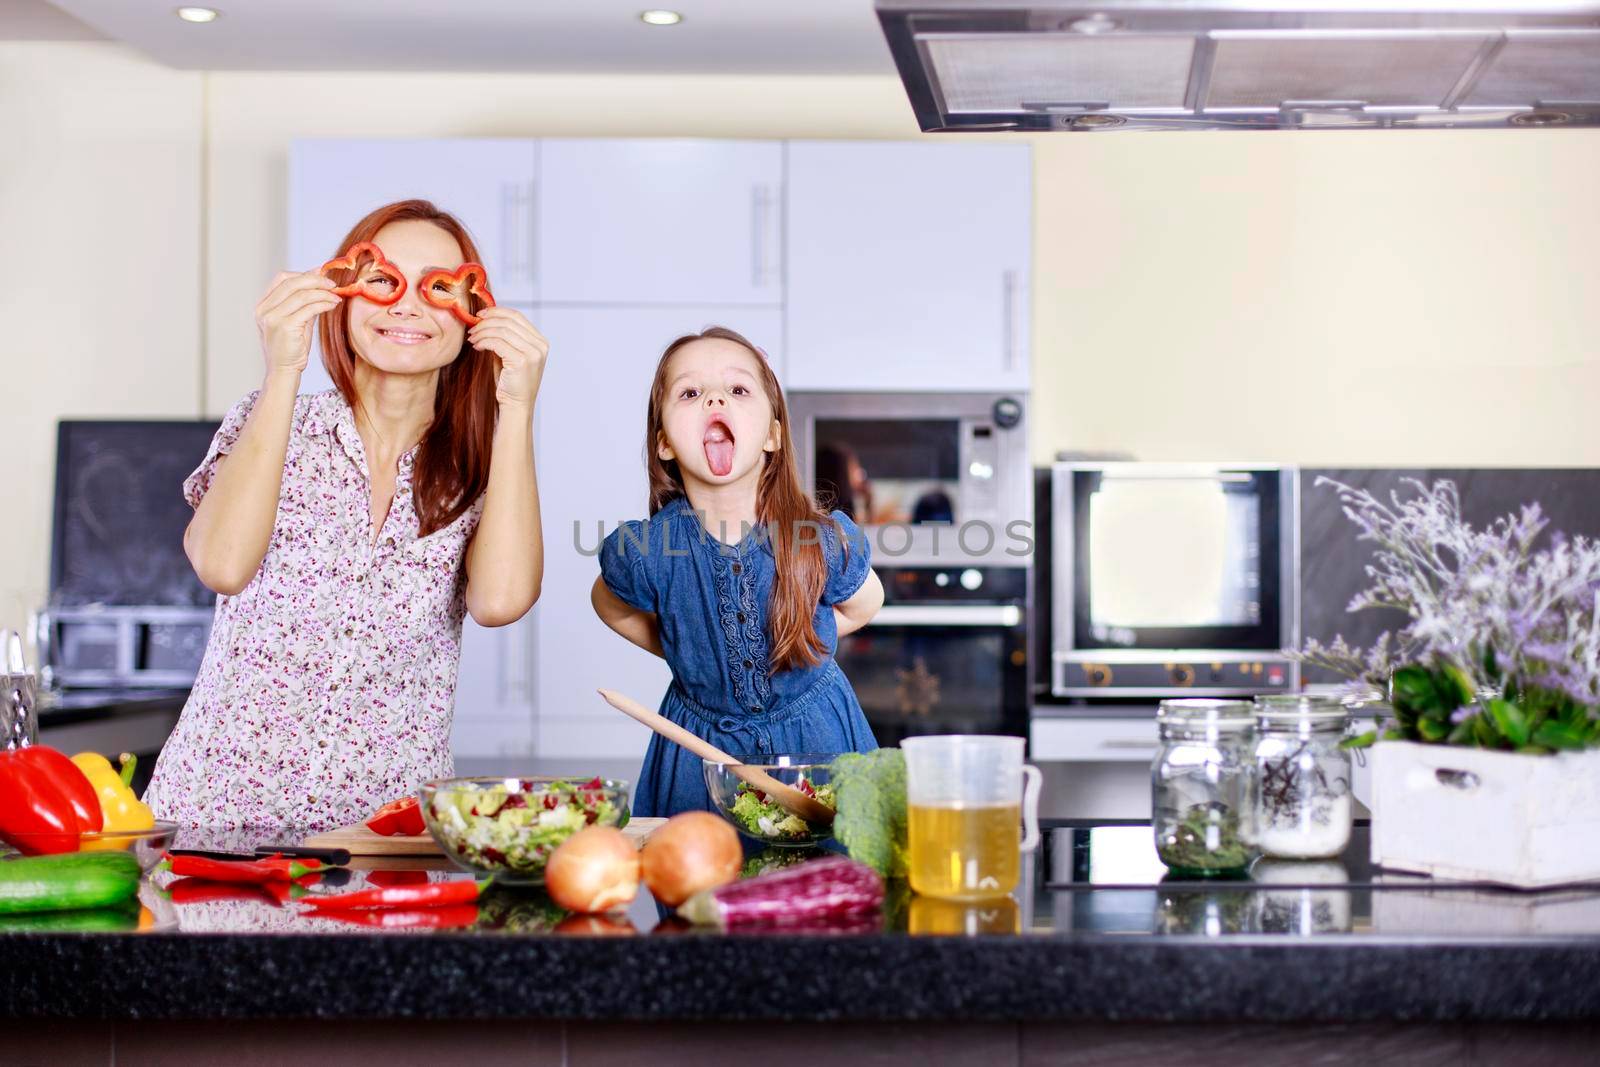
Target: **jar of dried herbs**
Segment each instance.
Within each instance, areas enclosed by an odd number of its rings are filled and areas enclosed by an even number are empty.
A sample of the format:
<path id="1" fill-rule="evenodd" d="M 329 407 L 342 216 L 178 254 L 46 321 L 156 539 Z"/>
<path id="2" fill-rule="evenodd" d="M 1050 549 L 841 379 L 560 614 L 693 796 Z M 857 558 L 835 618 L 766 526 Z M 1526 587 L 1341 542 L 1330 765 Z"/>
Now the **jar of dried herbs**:
<path id="1" fill-rule="evenodd" d="M 1348 711 L 1338 699 L 1300 694 L 1278 694 L 1256 698 L 1256 733 L 1251 781 L 1250 836 L 1263 855 L 1289 859 L 1319 859 L 1340 856 L 1349 844 L 1352 823 L 1351 762 L 1349 752 L 1339 745 L 1345 734 Z"/>
<path id="2" fill-rule="evenodd" d="M 1250 703 L 1240 700 L 1179 699 L 1163 701 L 1156 715 L 1160 742 L 1152 767 L 1152 815 L 1156 849 L 1161 860 L 1174 874 L 1207 877 L 1234 875 L 1244 871 L 1257 855 L 1248 842 L 1243 820 L 1248 816 L 1248 784 L 1253 723 Z"/>

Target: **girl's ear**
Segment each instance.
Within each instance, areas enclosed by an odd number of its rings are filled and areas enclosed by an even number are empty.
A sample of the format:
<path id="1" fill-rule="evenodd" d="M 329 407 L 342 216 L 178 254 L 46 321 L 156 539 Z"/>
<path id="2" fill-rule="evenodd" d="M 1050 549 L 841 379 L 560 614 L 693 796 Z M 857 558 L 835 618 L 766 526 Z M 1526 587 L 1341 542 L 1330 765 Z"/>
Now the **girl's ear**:
<path id="1" fill-rule="evenodd" d="M 763 452 L 774 453 L 779 452 L 781 445 L 781 423 L 775 418 L 770 422 L 769 432 L 763 446 Z"/>
<path id="2" fill-rule="evenodd" d="M 668 442 L 664 434 L 658 435 L 657 452 L 658 458 L 663 461 L 672 461 L 677 458 L 674 451 Z"/>

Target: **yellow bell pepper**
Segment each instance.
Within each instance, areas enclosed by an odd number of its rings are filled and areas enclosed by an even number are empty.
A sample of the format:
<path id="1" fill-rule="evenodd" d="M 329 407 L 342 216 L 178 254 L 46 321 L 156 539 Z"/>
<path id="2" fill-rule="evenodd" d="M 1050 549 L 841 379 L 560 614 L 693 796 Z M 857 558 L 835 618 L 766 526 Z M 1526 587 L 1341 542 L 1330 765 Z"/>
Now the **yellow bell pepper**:
<path id="1" fill-rule="evenodd" d="M 134 758 L 124 753 L 121 758 L 122 768 L 120 772 L 103 756 L 92 752 L 84 752 L 73 756 L 71 760 L 86 776 L 95 790 L 102 809 L 104 820 L 103 832 L 150 830 L 155 823 L 150 808 L 134 795 L 130 785 L 135 765 Z"/>

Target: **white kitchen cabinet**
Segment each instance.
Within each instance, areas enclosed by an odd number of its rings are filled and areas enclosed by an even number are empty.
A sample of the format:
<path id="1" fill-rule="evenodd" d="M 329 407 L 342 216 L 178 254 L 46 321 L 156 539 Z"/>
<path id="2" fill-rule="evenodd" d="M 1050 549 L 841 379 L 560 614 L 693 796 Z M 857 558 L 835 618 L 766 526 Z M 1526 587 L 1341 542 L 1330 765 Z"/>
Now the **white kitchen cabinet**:
<path id="1" fill-rule="evenodd" d="M 590 590 L 598 573 L 599 522 L 608 533 L 621 521 L 648 516 L 648 488 L 643 454 L 647 400 L 654 369 L 668 341 L 718 322 L 757 338 L 780 336 L 781 314 L 777 308 L 696 306 L 638 308 L 537 307 L 527 311 L 535 325 L 550 341 L 551 349 L 535 414 L 537 463 L 546 561 L 541 599 L 532 612 L 536 636 L 534 687 L 537 710 L 535 752 L 540 757 L 637 758 L 643 755 L 649 731 L 604 704 L 595 689 L 611 687 L 655 708 L 671 679 L 665 662 L 629 644 L 601 624 L 590 606 Z"/>
<path id="2" fill-rule="evenodd" d="M 338 254 L 337 242 L 368 212 L 389 202 L 410 198 L 424 198 L 460 219 L 472 235 L 489 274 L 491 287 L 501 302 L 527 304 L 536 298 L 534 219 L 534 186 L 539 142 L 528 139 L 451 139 L 447 140 L 296 140 L 290 149 L 288 265 L 293 269 L 312 269 Z M 302 383 L 302 393 L 330 387 L 315 351 Z"/>
<path id="3" fill-rule="evenodd" d="M 786 285 L 788 384 L 796 390 L 1027 390 L 1029 383 L 1031 224 L 1031 152 L 1026 145 L 792 141 L 787 144 Z"/>
<path id="4" fill-rule="evenodd" d="M 646 139 L 548 139 L 541 142 L 538 189 L 538 249 L 541 303 L 620 304 L 777 304 L 782 301 L 782 214 L 783 144 L 777 141 Z"/>

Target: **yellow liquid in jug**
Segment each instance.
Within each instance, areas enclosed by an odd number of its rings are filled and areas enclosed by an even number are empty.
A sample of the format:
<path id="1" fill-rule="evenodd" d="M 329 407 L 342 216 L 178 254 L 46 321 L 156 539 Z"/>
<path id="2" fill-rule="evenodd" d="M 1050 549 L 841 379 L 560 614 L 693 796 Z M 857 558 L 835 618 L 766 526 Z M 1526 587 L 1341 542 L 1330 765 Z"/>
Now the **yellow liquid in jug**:
<path id="1" fill-rule="evenodd" d="M 1005 896 L 1015 888 L 1020 874 L 1020 806 L 931 807 L 911 805 L 908 810 L 910 884 L 914 892 L 948 899 L 979 900 Z"/>

